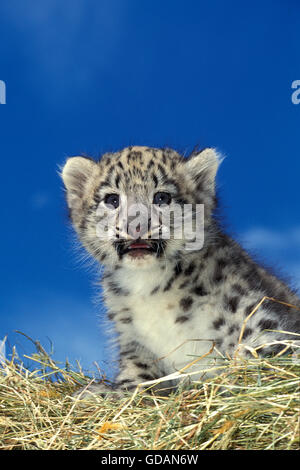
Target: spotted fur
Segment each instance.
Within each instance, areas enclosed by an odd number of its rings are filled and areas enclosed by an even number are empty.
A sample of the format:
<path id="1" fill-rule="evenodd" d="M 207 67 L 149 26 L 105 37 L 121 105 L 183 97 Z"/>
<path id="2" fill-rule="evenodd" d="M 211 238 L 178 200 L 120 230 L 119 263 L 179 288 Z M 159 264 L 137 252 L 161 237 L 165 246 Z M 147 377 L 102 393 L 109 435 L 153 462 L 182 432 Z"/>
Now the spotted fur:
<path id="1" fill-rule="evenodd" d="M 197 357 L 203 356 L 215 345 L 214 351 L 189 369 L 196 379 L 205 376 L 204 371 L 222 355 L 233 355 L 239 344 L 240 354 L 248 352 L 242 345 L 252 348 L 289 338 L 283 331 L 300 332 L 300 311 L 291 307 L 272 301 L 265 301 L 248 321 L 241 337 L 243 323 L 261 299 L 266 296 L 300 307 L 300 300 L 290 288 L 266 269 L 260 266 L 234 241 L 222 231 L 214 215 L 217 201 L 215 193 L 215 177 L 220 161 L 219 155 L 212 149 L 205 149 L 185 158 L 173 150 L 142 147 L 129 147 L 119 152 L 105 155 L 98 161 L 83 157 L 73 157 L 67 160 L 62 172 L 72 223 L 84 247 L 105 268 L 102 280 L 104 301 L 106 305 L 109 319 L 114 323 L 120 350 L 120 371 L 115 381 L 115 387 L 118 392 L 135 388 L 138 383 L 170 374 L 183 368 Z M 129 201 L 150 205 L 157 190 L 170 192 L 173 201 L 179 204 L 205 204 L 205 236 L 203 248 L 195 251 L 187 251 L 183 240 L 156 240 L 155 252 L 133 260 L 124 251 L 120 241 L 100 240 L 96 233 L 96 226 L 99 221 L 97 210 L 108 193 L 126 195 Z M 264 354 L 276 353 L 282 346 L 274 344 L 259 350 Z M 106 391 L 103 385 L 95 384 L 91 390 L 97 394 Z M 124 243 L 131 237 L 127 234 Z"/>

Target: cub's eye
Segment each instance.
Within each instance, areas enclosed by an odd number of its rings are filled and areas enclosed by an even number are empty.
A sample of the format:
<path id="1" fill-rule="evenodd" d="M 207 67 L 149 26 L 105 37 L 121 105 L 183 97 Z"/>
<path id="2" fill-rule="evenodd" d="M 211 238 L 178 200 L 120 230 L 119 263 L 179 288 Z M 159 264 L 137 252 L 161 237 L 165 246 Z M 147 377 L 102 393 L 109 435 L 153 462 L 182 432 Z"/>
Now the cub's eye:
<path id="1" fill-rule="evenodd" d="M 172 198 L 170 194 L 165 192 L 158 192 L 154 195 L 153 202 L 153 203 L 160 206 L 161 205 L 169 205 L 171 202 Z"/>
<path id="2" fill-rule="evenodd" d="M 107 194 L 104 199 L 105 204 L 111 206 L 116 209 L 119 205 L 119 195 L 115 194 Z"/>

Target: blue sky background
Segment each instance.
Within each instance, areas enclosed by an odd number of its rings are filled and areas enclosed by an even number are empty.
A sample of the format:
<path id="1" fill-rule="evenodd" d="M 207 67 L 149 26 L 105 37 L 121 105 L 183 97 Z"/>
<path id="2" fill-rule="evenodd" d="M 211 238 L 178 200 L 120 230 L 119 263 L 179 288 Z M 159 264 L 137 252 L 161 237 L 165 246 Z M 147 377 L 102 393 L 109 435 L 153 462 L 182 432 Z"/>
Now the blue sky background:
<path id="1" fill-rule="evenodd" d="M 158 0 L 29 0 L 0 2 L 0 79 L 6 82 L 6 105 L 0 105 L 1 210 L 0 339 L 7 335 L 10 345 L 16 344 L 19 354 L 31 352 L 31 344 L 13 331 L 20 330 L 49 347 L 48 337 L 53 342 L 55 360 L 79 360 L 88 369 L 95 360 L 108 372 L 106 342 L 96 316 L 103 307 L 92 302 L 96 295 L 93 273 L 77 262 L 65 208 L 61 182 L 56 171 L 68 155 L 87 153 L 94 156 L 132 144 L 156 146 L 166 145 L 188 153 L 195 145 L 216 147 L 227 156 L 217 176 L 229 230 L 271 265 L 279 266 L 294 279 L 294 284 L 300 287 L 300 224 L 299 201 L 300 145 L 300 106 L 292 103 L 292 82 L 300 78 L 300 3 L 295 0 L 236 1 Z"/>

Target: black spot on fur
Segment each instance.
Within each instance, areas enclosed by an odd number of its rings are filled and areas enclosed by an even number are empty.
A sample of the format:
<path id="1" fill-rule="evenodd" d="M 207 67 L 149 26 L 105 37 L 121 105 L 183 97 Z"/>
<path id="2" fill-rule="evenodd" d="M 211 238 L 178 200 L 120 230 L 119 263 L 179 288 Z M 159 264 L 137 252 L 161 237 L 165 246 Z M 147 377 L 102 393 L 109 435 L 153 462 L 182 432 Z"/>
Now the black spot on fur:
<path id="1" fill-rule="evenodd" d="M 100 190 L 97 188 L 94 193 L 93 198 L 94 201 L 97 206 L 100 202 L 100 196 L 98 192 Z"/>
<path id="2" fill-rule="evenodd" d="M 247 293 L 247 291 L 239 284 L 237 283 L 232 285 L 232 290 L 237 293 L 241 295 L 246 295 Z"/>
<path id="3" fill-rule="evenodd" d="M 196 294 L 198 296 L 203 296 L 207 295 L 207 293 L 203 286 L 201 285 L 199 285 L 195 287 L 192 292 Z"/>
<path id="4" fill-rule="evenodd" d="M 107 181 L 102 182 L 100 186 L 101 189 L 107 187 L 111 186 L 110 181 L 106 180 Z"/>
<path id="5" fill-rule="evenodd" d="M 224 277 L 223 274 L 223 270 L 227 264 L 226 260 L 221 258 L 216 261 L 214 272 L 213 275 L 213 281 L 217 283 L 221 282 L 222 281 Z"/>
<path id="6" fill-rule="evenodd" d="M 158 165 L 158 169 L 160 172 L 163 178 L 166 178 L 167 176 L 166 172 L 163 166 L 159 163 Z"/>
<path id="7" fill-rule="evenodd" d="M 259 327 L 264 330 L 267 329 L 278 329 L 278 322 L 275 321 L 270 319 L 264 319 L 259 321 L 258 326 Z"/>
<path id="8" fill-rule="evenodd" d="M 168 289 L 169 291 L 172 285 L 175 280 L 176 277 L 173 275 L 169 280 L 164 288 L 164 292 L 168 291 Z"/>
<path id="9" fill-rule="evenodd" d="M 160 287 L 159 285 L 157 286 L 151 291 L 150 295 L 153 295 L 159 291 Z"/>
<path id="10" fill-rule="evenodd" d="M 172 160 L 171 163 L 171 170 L 173 171 L 175 168 L 177 164 L 178 163 L 174 160 Z"/>
<path id="11" fill-rule="evenodd" d="M 224 297 L 224 305 L 225 309 L 231 311 L 229 312 L 235 313 L 237 310 L 240 298 L 239 297 L 239 296 L 230 297 L 226 295 Z"/>
<path id="12" fill-rule="evenodd" d="M 254 303 L 250 305 L 245 308 L 245 315 L 246 317 L 253 311 L 256 306 L 257 306 L 258 302 Z"/>
<path id="13" fill-rule="evenodd" d="M 118 295 L 122 296 L 126 296 L 130 294 L 129 293 L 128 291 L 123 289 L 116 284 L 116 283 L 112 281 L 108 283 L 109 290 L 115 294 Z"/>
<path id="14" fill-rule="evenodd" d="M 189 317 L 182 315 L 183 316 L 178 316 L 175 321 L 175 323 L 184 323 L 184 322 L 189 320 Z"/>
<path id="15" fill-rule="evenodd" d="M 240 331 L 240 329 L 239 325 L 235 324 L 233 325 L 231 325 L 228 330 L 228 335 L 231 336 L 234 332 L 239 331 Z"/>
<path id="16" fill-rule="evenodd" d="M 246 338 L 253 333 L 253 330 L 251 328 L 247 327 L 246 327 L 244 331 L 243 338 L 244 339 Z"/>
<path id="17" fill-rule="evenodd" d="M 175 199 L 176 203 L 182 206 L 184 206 L 184 205 L 189 203 L 189 201 L 185 198 L 181 197 L 177 197 L 176 195 Z"/>
<path id="18" fill-rule="evenodd" d="M 130 317 L 123 317 L 125 318 L 120 318 L 119 321 L 124 324 L 127 324 L 132 323 L 132 318 Z"/>
<path id="19" fill-rule="evenodd" d="M 220 318 L 214 321 L 213 324 L 214 328 L 218 330 L 222 326 L 226 323 L 225 322 L 224 318 L 220 317 Z"/>
<path id="20" fill-rule="evenodd" d="M 147 170 L 148 170 L 154 166 L 154 161 L 151 159 L 148 164 L 147 166 Z"/>
<path id="21" fill-rule="evenodd" d="M 115 179 L 115 185 L 118 189 L 119 188 L 120 176 L 119 174 L 118 174 Z"/>
<path id="22" fill-rule="evenodd" d="M 139 374 L 138 377 L 146 381 L 151 380 L 153 380 L 153 378 L 150 374 L 142 373 L 143 374 Z"/>
<path id="23" fill-rule="evenodd" d="M 152 174 L 152 179 L 154 183 L 154 184 L 156 188 L 158 184 L 158 180 L 156 175 L 154 174 Z"/>
<path id="24" fill-rule="evenodd" d="M 138 366 L 136 367 L 140 368 L 145 370 L 149 368 L 149 365 L 147 363 L 137 362 L 136 361 L 135 366 Z"/>
<path id="25" fill-rule="evenodd" d="M 184 310 L 182 311 L 186 311 L 190 309 L 193 303 L 193 299 L 190 297 L 185 297 L 181 299 L 179 303 L 181 308 Z"/>
<path id="26" fill-rule="evenodd" d="M 139 160 L 137 161 L 141 161 L 142 157 L 142 155 L 141 151 L 131 151 L 131 156 L 135 161 Z"/>
<path id="27" fill-rule="evenodd" d="M 83 217 L 80 222 L 79 225 L 79 229 L 81 230 L 85 230 L 87 227 L 87 223 L 85 222 L 87 222 L 85 217 Z"/>
<path id="28" fill-rule="evenodd" d="M 184 270 L 184 275 L 188 276 L 192 274 L 194 272 L 195 268 L 195 263 L 193 262 L 191 262 L 188 267 Z"/>
<path id="29" fill-rule="evenodd" d="M 164 292 L 168 291 L 171 287 L 176 278 L 182 273 L 182 266 L 180 262 L 178 263 L 177 263 L 174 269 L 174 273 L 169 280 L 166 285 L 164 289 Z"/>
<path id="30" fill-rule="evenodd" d="M 176 264 L 174 271 L 176 277 L 180 275 L 182 272 L 182 265 L 180 262 Z"/>
<path id="31" fill-rule="evenodd" d="M 120 357 L 125 356 L 131 355 L 135 353 L 136 352 L 136 348 L 131 348 L 127 350 L 124 350 L 120 351 Z"/>

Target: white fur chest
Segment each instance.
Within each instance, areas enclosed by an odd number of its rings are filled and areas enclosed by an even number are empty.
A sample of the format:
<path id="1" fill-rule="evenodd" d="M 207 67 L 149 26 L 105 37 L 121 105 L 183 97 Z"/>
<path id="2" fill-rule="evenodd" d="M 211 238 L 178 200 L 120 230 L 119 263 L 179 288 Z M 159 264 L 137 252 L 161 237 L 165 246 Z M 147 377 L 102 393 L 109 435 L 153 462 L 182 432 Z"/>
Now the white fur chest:
<path id="1" fill-rule="evenodd" d="M 139 272 L 120 270 L 114 277 L 116 283 L 130 294 L 120 298 L 116 296 L 107 299 L 108 308 L 113 311 L 125 311 L 130 312 L 131 323 L 125 325 L 116 321 L 117 330 L 130 341 L 136 340 L 143 345 L 156 357 L 161 360 L 167 373 L 171 373 L 182 368 L 211 349 L 213 337 L 211 326 L 212 319 L 216 314 L 216 303 L 206 303 L 205 307 L 195 303 L 188 313 L 189 317 L 188 321 L 181 322 L 183 313 L 180 301 L 184 295 L 184 291 L 176 286 L 167 291 L 163 290 L 171 271 L 166 268 L 165 270 L 157 269 L 150 272 Z M 193 370 L 200 370 L 200 365 L 196 364 Z M 206 363 L 201 362 L 201 368 L 205 367 Z"/>

